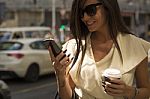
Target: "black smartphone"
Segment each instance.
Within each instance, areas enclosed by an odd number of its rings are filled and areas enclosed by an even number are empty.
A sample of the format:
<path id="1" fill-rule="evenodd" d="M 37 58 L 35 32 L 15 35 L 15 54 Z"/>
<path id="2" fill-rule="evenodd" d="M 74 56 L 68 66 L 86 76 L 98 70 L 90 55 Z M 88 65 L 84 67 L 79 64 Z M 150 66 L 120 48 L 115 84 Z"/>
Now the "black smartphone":
<path id="1" fill-rule="evenodd" d="M 47 49 L 49 46 L 50 46 L 53 53 L 55 57 L 60 53 L 61 53 L 62 50 L 61 49 L 54 40 L 55 39 L 46 39 L 43 41 Z"/>

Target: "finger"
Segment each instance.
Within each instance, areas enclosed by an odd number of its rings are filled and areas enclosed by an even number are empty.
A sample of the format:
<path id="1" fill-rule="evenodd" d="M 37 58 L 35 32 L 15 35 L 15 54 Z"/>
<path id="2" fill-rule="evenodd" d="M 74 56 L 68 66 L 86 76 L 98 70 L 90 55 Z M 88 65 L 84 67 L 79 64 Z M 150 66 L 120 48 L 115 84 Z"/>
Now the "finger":
<path id="1" fill-rule="evenodd" d="M 69 57 L 65 57 L 59 62 L 63 65 L 65 65 L 68 61 L 69 63 Z"/>
<path id="2" fill-rule="evenodd" d="M 123 90 L 115 88 L 109 87 L 106 85 L 105 88 L 107 91 L 115 94 L 122 94 L 123 92 Z"/>
<path id="3" fill-rule="evenodd" d="M 124 94 L 124 90 L 122 86 L 124 85 L 119 86 L 121 85 L 112 84 L 108 83 L 110 84 L 106 84 L 105 88 L 107 92 L 109 92 L 113 94 Z"/>
<path id="4" fill-rule="evenodd" d="M 67 54 L 63 53 L 63 51 L 58 55 L 56 56 L 56 60 L 59 61 L 61 61 L 66 55 Z"/>
<path id="5" fill-rule="evenodd" d="M 122 85 L 121 85 L 114 83 L 106 83 L 107 87 L 110 87 L 115 89 L 119 89 Z"/>
<path id="6" fill-rule="evenodd" d="M 72 61 L 73 60 L 69 61 L 68 61 L 66 65 L 69 66 Z"/>
<path id="7" fill-rule="evenodd" d="M 121 96 L 122 96 L 122 94 L 118 94 L 110 92 L 111 91 L 106 91 L 107 94 L 113 96 L 118 96 L 116 97 Z"/>
<path id="8" fill-rule="evenodd" d="M 110 83 L 118 84 L 119 85 L 124 84 L 124 82 L 120 79 L 112 79 L 111 78 Z"/>
<path id="9" fill-rule="evenodd" d="M 118 89 L 125 90 L 126 88 L 126 84 L 121 80 L 111 80 L 111 84 L 107 85 L 110 87 Z"/>
<path id="10" fill-rule="evenodd" d="M 110 95 L 115 96 L 123 96 L 124 95 L 123 90 L 120 90 L 109 87 L 109 89 L 106 85 L 105 88 L 105 92 Z"/>
<path id="11" fill-rule="evenodd" d="M 72 61 L 72 60 L 69 59 L 69 57 L 66 57 L 64 58 L 60 61 L 61 66 L 62 64 L 63 66 L 64 67 L 68 67 Z"/>

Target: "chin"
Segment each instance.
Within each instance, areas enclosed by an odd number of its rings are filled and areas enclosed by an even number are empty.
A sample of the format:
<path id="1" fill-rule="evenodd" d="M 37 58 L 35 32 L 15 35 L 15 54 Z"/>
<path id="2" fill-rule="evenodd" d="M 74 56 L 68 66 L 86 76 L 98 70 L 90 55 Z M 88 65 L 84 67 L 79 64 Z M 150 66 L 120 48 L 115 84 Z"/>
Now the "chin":
<path id="1" fill-rule="evenodd" d="M 97 30 L 95 29 L 89 29 L 90 32 L 95 32 Z"/>

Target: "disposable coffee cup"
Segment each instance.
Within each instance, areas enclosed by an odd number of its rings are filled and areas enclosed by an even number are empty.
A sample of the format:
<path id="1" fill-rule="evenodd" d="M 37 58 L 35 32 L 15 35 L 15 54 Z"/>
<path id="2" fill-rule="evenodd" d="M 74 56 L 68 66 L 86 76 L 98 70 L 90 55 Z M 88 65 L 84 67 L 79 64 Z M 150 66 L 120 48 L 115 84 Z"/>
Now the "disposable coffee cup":
<path id="1" fill-rule="evenodd" d="M 102 81 L 107 81 L 108 82 L 113 79 L 120 79 L 122 77 L 121 73 L 119 69 L 111 68 L 109 68 L 105 70 L 104 71 L 102 74 Z"/>

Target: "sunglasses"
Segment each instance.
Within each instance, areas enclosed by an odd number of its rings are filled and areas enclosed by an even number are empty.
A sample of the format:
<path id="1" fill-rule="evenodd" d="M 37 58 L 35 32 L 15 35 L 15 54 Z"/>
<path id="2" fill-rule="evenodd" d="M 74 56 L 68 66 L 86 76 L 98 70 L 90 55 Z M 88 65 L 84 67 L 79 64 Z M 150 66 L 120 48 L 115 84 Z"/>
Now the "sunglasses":
<path id="1" fill-rule="evenodd" d="M 81 12 L 81 13 L 80 17 L 83 18 L 84 17 L 84 13 L 85 13 L 89 16 L 93 16 L 96 15 L 97 10 L 97 6 L 102 5 L 102 3 L 95 3 L 97 4 L 92 4 L 85 7 Z"/>

